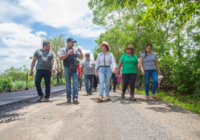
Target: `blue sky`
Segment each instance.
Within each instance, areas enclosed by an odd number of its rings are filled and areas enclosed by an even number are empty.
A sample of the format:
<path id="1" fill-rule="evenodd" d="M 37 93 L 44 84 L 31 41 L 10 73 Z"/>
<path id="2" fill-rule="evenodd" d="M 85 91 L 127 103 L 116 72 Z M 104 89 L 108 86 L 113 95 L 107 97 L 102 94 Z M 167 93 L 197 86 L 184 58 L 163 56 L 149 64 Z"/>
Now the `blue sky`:
<path id="1" fill-rule="evenodd" d="M 92 50 L 96 44 L 95 41 L 98 36 L 105 31 L 103 28 L 97 26 L 92 23 L 92 17 L 93 19 L 92 11 L 87 7 L 88 0 L 37 0 L 0 0 L 0 61 L 0 71 L 3 71 L 11 67 L 21 67 L 25 65 L 30 68 L 31 61 L 29 58 L 33 54 L 36 49 L 41 48 L 41 43 L 44 38 L 48 37 L 52 38 L 57 35 L 64 34 L 65 38 L 72 37 L 79 42 L 78 44 L 84 53 L 89 51 L 92 55 Z"/>

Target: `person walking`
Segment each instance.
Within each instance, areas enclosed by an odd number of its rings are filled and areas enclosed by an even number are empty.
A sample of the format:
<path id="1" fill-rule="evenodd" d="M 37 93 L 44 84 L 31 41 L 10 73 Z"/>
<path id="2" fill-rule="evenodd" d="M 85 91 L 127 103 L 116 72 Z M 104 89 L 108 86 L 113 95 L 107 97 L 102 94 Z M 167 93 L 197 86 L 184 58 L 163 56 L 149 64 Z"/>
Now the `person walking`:
<path id="1" fill-rule="evenodd" d="M 113 91 L 116 92 L 116 88 L 118 83 L 117 81 L 117 77 L 116 73 L 112 73 L 111 81 L 110 92 L 112 89 L 112 85 L 113 87 Z"/>
<path id="2" fill-rule="evenodd" d="M 78 102 L 78 82 L 77 65 L 77 58 L 83 59 L 82 50 L 79 48 L 74 48 L 74 44 L 76 41 L 75 42 L 73 38 L 68 38 L 67 41 L 67 45 L 66 47 L 61 49 L 60 52 L 60 60 L 63 60 L 64 70 L 65 77 L 66 83 L 66 89 L 67 99 L 67 103 L 71 103 L 71 92 L 72 94 L 71 85 L 71 79 L 72 77 L 73 85 L 73 103 L 77 104 Z"/>
<path id="3" fill-rule="evenodd" d="M 85 60 L 82 64 L 81 67 L 82 70 L 83 68 L 84 73 L 85 88 L 86 88 L 87 95 L 91 95 L 92 93 L 93 84 L 94 80 L 94 76 L 95 64 L 94 60 L 91 60 L 90 57 L 90 53 L 86 53 L 85 56 L 86 59 Z"/>
<path id="4" fill-rule="evenodd" d="M 121 56 L 120 61 L 118 66 L 118 70 L 117 73 L 120 74 L 121 67 L 122 65 L 122 72 L 123 86 L 122 93 L 121 97 L 123 98 L 125 97 L 125 93 L 127 88 L 129 85 L 130 83 L 130 100 L 135 101 L 137 100 L 134 97 L 135 83 L 138 71 L 138 59 L 136 55 L 134 55 L 134 47 L 132 45 L 128 45 L 125 49 L 125 54 Z"/>
<path id="5" fill-rule="evenodd" d="M 81 68 L 80 61 L 77 61 L 77 66 L 78 64 L 77 68 L 78 72 L 78 87 L 80 90 L 81 92 L 82 86 L 82 72 Z"/>
<path id="6" fill-rule="evenodd" d="M 40 101 L 43 99 L 43 95 L 44 97 L 44 101 L 47 102 L 49 101 L 51 84 L 51 74 L 54 73 L 55 73 L 56 64 L 56 60 L 55 55 L 54 53 L 50 51 L 50 42 L 43 42 L 43 48 L 36 51 L 35 52 L 33 56 L 33 60 L 32 61 L 30 73 L 31 77 L 33 74 L 33 70 L 36 62 L 37 60 L 36 69 L 37 71 L 35 77 L 35 82 L 36 88 L 38 95 L 37 101 L 39 102 Z M 45 97 L 44 95 L 42 91 L 41 85 L 41 81 L 43 77 L 45 81 Z M 52 67 L 52 63 L 53 61 L 53 65 Z"/>
<path id="7" fill-rule="evenodd" d="M 104 85 L 105 83 L 105 88 L 106 100 L 110 100 L 109 94 L 110 88 L 110 79 L 112 75 L 112 71 L 114 74 L 116 70 L 116 62 L 114 57 L 112 53 L 109 52 L 111 48 L 109 44 L 110 43 L 103 41 L 105 42 L 100 43 L 99 45 L 102 51 L 102 52 L 98 54 L 95 69 L 95 73 L 96 77 L 98 74 L 99 78 L 99 97 L 96 99 L 100 102 L 104 101 L 103 100 Z M 113 70 L 111 68 L 112 66 Z"/>
<path id="8" fill-rule="evenodd" d="M 97 92 L 98 82 L 99 81 L 97 76 L 95 75 L 94 74 L 94 79 L 93 86 L 94 90 L 93 88 L 93 92 Z"/>
<path id="9" fill-rule="evenodd" d="M 146 46 L 146 50 L 144 54 L 143 52 L 140 57 L 140 66 L 143 77 L 144 75 L 145 85 L 146 98 L 147 100 L 151 99 L 149 97 L 149 91 L 150 79 L 151 77 L 153 81 L 152 94 L 152 98 L 159 99 L 155 94 L 157 89 L 158 81 L 158 74 L 161 75 L 161 72 L 159 66 L 158 61 L 156 57 L 156 54 L 152 52 L 152 46 L 151 44 L 147 44 Z M 157 68 L 157 72 L 156 70 Z"/>

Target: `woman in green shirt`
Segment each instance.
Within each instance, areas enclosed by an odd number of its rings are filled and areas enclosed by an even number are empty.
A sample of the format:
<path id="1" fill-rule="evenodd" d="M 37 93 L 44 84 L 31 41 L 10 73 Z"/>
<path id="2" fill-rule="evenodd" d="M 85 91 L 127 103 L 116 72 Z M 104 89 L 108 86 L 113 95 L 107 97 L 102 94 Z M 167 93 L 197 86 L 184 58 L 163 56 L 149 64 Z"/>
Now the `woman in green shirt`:
<path id="1" fill-rule="evenodd" d="M 135 101 L 137 100 L 134 97 L 135 83 L 138 71 L 138 59 L 136 55 L 134 55 L 134 47 L 131 45 L 129 45 L 125 50 L 126 54 L 122 55 L 120 59 L 119 66 L 118 64 L 118 69 L 117 73 L 119 74 L 121 67 L 122 65 L 122 72 L 123 86 L 122 93 L 121 97 L 124 98 L 126 90 L 130 82 L 130 89 L 131 87 L 130 94 L 130 100 Z"/>

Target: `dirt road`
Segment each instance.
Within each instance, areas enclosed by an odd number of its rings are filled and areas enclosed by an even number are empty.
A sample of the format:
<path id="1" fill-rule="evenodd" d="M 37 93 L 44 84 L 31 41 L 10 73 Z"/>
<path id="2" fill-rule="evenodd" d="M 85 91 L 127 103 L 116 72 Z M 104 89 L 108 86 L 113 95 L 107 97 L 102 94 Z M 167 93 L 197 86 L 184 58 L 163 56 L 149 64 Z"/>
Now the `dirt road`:
<path id="1" fill-rule="evenodd" d="M 77 105 L 66 103 L 66 98 L 65 93 L 56 97 L 51 98 L 52 102 L 50 103 L 31 103 L 13 111 L 9 111 L 7 106 L 8 112 L 4 112 L 4 115 L 1 114 L 0 122 L 0 140 L 200 140 L 200 116 L 189 112 L 177 107 L 164 102 L 151 99 L 150 101 L 146 101 L 143 95 L 136 94 L 137 101 L 133 102 L 128 99 L 128 95 L 126 95 L 126 99 L 121 100 L 119 90 L 117 93 L 111 92 L 112 101 L 99 103 L 96 102 L 97 92 L 90 96 L 86 96 L 84 91 L 79 92 L 79 99 L 80 103 Z"/>

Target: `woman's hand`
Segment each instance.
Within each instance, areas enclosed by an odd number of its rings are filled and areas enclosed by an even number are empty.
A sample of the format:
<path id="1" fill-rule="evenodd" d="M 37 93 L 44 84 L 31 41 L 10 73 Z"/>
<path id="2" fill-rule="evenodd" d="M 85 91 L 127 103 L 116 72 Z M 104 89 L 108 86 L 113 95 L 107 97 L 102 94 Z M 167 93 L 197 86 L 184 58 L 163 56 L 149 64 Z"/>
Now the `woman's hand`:
<path id="1" fill-rule="evenodd" d="M 120 75 L 120 70 L 118 68 L 116 71 L 117 76 L 119 73 Z"/>
<path id="2" fill-rule="evenodd" d="M 161 71 L 159 71 L 158 74 L 161 75 L 162 75 Z"/>
<path id="3" fill-rule="evenodd" d="M 95 70 L 95 76 L 98 77 L 98 70 Z"/>
<path id="4" fill-rule="evenodd" d="M 144 77 L 145 73 L 144 70 L 142 70 L 142 74 Z"/>

